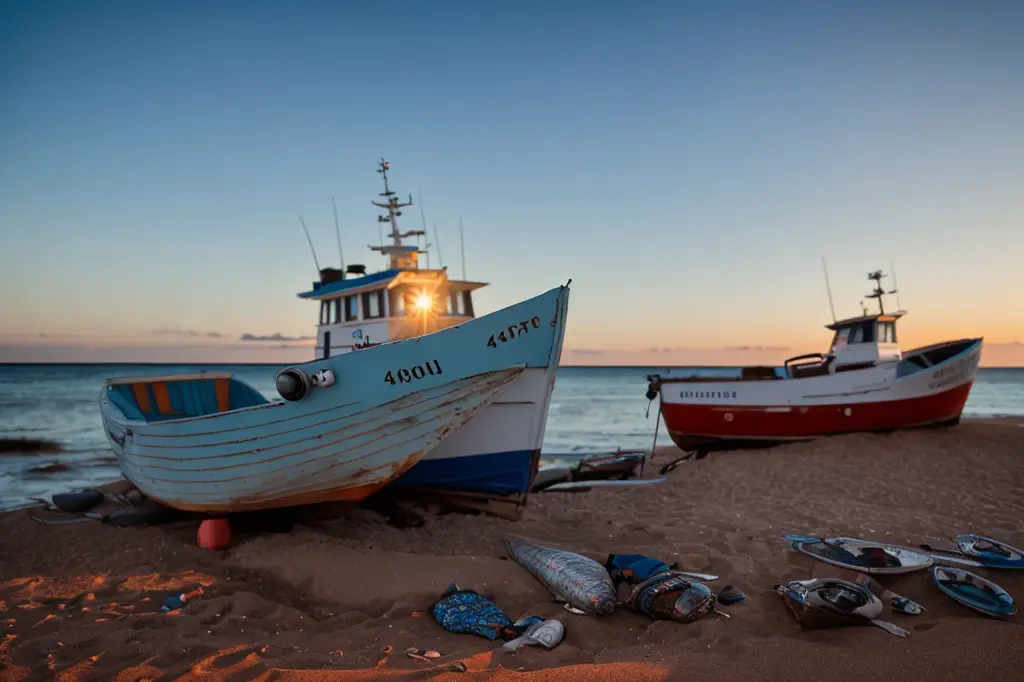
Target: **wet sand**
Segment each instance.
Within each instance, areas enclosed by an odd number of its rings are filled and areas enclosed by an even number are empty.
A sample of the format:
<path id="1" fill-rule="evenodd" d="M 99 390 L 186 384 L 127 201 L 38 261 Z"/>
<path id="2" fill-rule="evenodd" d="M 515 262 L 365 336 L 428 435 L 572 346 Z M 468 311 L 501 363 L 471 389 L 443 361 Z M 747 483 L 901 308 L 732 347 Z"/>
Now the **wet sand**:
<path id="1" fill-rule="evenodd" d="M 236 533 L 234 547 L 220 553 L 195 547 L 196 522 L 181 522 L 146 528 L 113 528 L 93 521 L 43 526 L 22 510 L 0 515 L 0 679 L 124 680 L 417 680 L 421 679 L 640 680 L 880 679 L 923 680 L 1009 678 L 1024 665 L 1024 616 L 1001 622 L 972 612 L 936 590 L 925 571 L 881 580 L 884 586 L 920 602 L 929 610 L 917 617 L 886 613 L 884 618 L 912 632 L 905 640 L 873 627 L 802 631 L 771 587 L 784 579 L 852 575 L 791 551 L 783 533 L 850 535 L 908 545 L 948 545 L 953 534 L 973 531 L 1024 547 L 1024 431 L 1019 420 L 967 420 L 953 429 L 849 436 L 758 451 L 721 453 L 679 465 L 660 486 L 534 495 L 521 522 L 461 514 L 427 515 L 424 527 L 399 530 L 369 510 L 280 534 Z M 733 617 L 710 616 L 693 624 L 653 622 L 621 608 L 608 618 L 574 615 L 561 608 L 525 570 L 503 557 L 501 541 L 512 533 L 604 560 L 609 553 L 643 553 L 692 570 L 720 574 L 712 589 L 734 584 L 749 596 L 744 602 L 721 608 Z M 490 596 L 513 619 L 529 615 L 559 618 L 566 626 L 566 639 L 554 650 L 526 648 L 515 654 L 500 652 L 500 642 L 444 632 L 428 610 L 450 581 Z M 978 570 L 1024 602 L 1024 572 Z M 203 586 L 205 593 L 172 616 L 159 611 L 167 595 Z M 404 656 L 407 647 L 439 651 L 444 656 L 427 664 Z M 647 475 L 681 453 L 661 447 Z M 468 672 L 444 672 L 459 661 Z"/>

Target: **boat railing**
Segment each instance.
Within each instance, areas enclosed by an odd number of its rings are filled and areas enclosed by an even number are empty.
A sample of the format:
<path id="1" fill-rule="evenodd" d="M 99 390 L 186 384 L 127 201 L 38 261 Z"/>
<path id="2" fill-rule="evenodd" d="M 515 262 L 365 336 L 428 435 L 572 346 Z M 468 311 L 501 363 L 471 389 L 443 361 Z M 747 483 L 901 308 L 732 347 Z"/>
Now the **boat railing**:
<path id="1" fill-rule="evenodd" d="M 834 356 L 821 353 L 809 353 L 788 358 L 784 363 L 784 368 L 786 376 L 792 378 L 798 378 L 797 375 L 802 371 L 809 371 L 813 369 L 823 369 L 827 371 L 829 364 L 834 360 Z M 811 360 L 811 362 L 801 362 L 799 361 Z"/>

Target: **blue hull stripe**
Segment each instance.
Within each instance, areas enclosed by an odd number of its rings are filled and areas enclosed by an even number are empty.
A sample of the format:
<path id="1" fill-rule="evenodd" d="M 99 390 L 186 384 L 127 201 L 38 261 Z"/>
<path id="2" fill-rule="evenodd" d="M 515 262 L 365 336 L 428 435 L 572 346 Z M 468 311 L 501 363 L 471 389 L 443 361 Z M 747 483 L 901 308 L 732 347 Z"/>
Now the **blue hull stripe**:
<path id="1" fill-rule="evenodd" d="M 502 496 L 529 492 L 533 455 L 532 450 L 519 450 L 451 458 L 422 460 L 390 485 L 410 487 L 424 487 L 465 491 Z"/>

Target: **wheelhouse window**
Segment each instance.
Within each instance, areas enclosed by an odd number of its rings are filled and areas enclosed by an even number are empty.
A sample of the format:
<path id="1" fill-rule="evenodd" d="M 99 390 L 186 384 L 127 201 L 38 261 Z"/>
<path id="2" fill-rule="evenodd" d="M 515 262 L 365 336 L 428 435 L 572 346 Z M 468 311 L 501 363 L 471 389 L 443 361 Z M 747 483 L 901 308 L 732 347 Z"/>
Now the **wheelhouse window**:
<path id="1" fill-rule="evenodd" d="M 437 315 L 443 314 L 449 302 L 448 296 L 439 290 L 414 285 L 402 287 L 399 294 L 394 293 L 389 299 L 392 305 L 390 314 L 394 316 L 409 316 L 426 314 Z"/>
<path id="2" fill-rule="evenodd" d="M 319 322 L 320 325 L 324 325 L 328 323 L 330 311 L 329 311 L 331 303 L 330 301 L 321 301 L 320 319 Z"/>
<path id="3" fill-rule="evenodd" d="M 447 298 L 447 312 L 452 315 L 473 317 L 473 307 L 471 295 L 469 291 L 451 291 Z"/>
<path id="4" fill-rule="evenodd" d="M 403 293 L 402 298 L 402 305 L 406 314 L 413 314 L 417 309 L 417 293 L 411 288 L 406 288 Z"/>
<path id="5" fill-rule="evenodd" d="M 845 327 L 836 331 L 832 344 L 831 351 L 833 354 L 844 347 L 849 343 L 850 329 L 851 328 Z"/>
<path id="6" fill-rule="evenodd" d="M 891 322 L 878 322 L 878 337 L 880 343 L 897 343 L 895 323 Z"/>
<path id="7" fill-rule="evenodd" d="M 449 314 L 459 316 L 464 315 L 464 311 L 463 300 L 461 294 L 462 292 L 452 290 L 449 294 L 448 299 L 448 310 Z"/>
<path id="8" fill-rule="evenodd" d="M 833 339 L 831 350 L 832 354 L 849 344 L 875 343 L 876 337 L 876 321 L 862 322 L 838 329 Z M 890 322 L 877 322 L 877 337 L 881 343 L 895 343 L 895 331 L 894 324 Z"/>
<path id="9" fill-rule="evenodd" d="M 331 301 L 331 305 L 330 324 L 338 324 L 341 320 L 341 310 L 342 300 L 338 298 Z"/>
<path id="10" fill-rule="evenodd" d="M 402 316 L 406 314 L 407 306 L 407 300 L 410 294 L 404 287 L 397 287 L 388 291 L 389 299 L 390 316 Z"/>
<path id="11" fill-rule="evenodd" d="M 875 323 L 872 321 L 858 324 L 853 328 L 850 336 L 849 343 L 853 344 L 864 343 L 873 343 L 875 340 Z"/>
<path id="12" fill-rule="evenodd" d="M 349 322 L 358 320 L 358 300 L 356 296 L 353 295 L 344 297 L 344 321 Z"/>
<path id="13" fill-rule="evenodd" d="M 383 299 L 384 291 L 380 289 L 375 291 L 365 292 L 362 295 L 363 313 L 363 319 L 374 319 L 383 317 Z"/>

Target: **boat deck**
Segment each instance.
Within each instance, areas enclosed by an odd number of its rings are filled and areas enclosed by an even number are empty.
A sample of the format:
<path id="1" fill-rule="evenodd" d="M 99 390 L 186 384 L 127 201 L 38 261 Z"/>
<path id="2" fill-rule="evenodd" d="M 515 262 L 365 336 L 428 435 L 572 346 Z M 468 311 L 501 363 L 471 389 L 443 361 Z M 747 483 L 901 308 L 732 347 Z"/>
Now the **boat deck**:
<path id="1" fill-rule="evenodd" d="M 250 386 L 232 377 L 230 373 L 214 373 L 144 377 L 128 377 L 110 381 L 107 385 L 107 397 L 128 419 L 155 422 L 208 415 L 265 404 L 269 402 L 264 396 Z"/>

